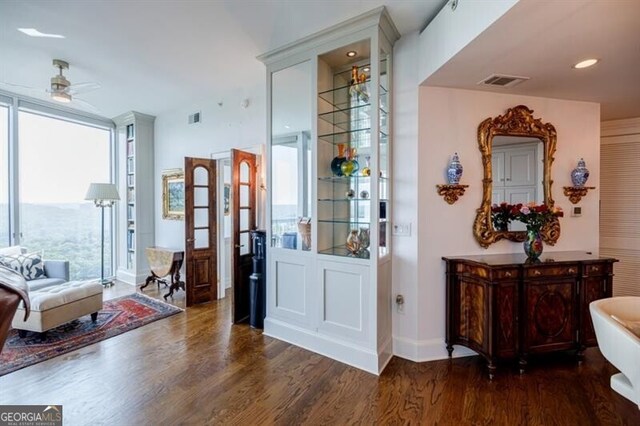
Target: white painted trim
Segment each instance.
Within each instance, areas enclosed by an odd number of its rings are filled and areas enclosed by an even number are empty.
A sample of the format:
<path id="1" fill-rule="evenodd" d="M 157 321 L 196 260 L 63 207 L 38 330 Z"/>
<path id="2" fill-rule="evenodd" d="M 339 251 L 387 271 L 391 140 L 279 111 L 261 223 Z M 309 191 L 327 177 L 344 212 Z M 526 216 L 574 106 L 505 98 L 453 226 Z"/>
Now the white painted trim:
<path id="1" fill-rule="evenodd" d="M 623 135 L 636 134 L 640 133 L 640 117 L 636 118 L 606 121 L 601 122 L 601 137 L 618 136 Z"/>
<path id="2" fill-rule="evenodd" d="M 380 365 L 386 366 L 392 356 L 380 363 L 380 356 L 374 351 L 369 350 L 337 339 L 333 339 L 325 335 L 321 335 L 311 330 L 293 326 L 293 325 L 271 318 L 266 318 L 264 325 L 264 335 L 287 342 L 319 354 L 363 370 L 372 374 L 379 375 L 381 372 Z"/>
<path id="3" fill-rule="evenodd" d="M 395 336 L 393 338 L 393 355 L 397 356 L 401 358 L 416 362 L 423 362 L 447 359 L 449 358 L 444 339 L 432 339 L 419 341 Z M 479 355 L 475 352 L 465 347 L 455 345 L 452 357 L 455 358 Z"/>
<path id="4" fill-rule="evenodd" d="M 134 286 L 140 284 L 144 283 L 148 275 L 149 274 L 141 274 L 135 275 L 128 271 L 123 269 L 118 269 L 116 275 L 116 279 L 123 282 Z"/>

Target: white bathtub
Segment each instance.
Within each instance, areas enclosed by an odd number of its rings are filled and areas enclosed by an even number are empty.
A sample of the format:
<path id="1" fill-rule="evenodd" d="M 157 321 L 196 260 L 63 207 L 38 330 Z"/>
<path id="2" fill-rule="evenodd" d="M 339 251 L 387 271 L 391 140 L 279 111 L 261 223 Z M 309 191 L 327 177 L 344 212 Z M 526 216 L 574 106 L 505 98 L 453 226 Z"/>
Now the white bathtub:
<path id="1" fill-rule="evenodd" d="M 640 407 L 640 338 L 638 337 L 617 321 L 610 317 L 613 315 L 624 321 L 640 321 L 640 297 L 614 297 L 595 301 L 590 304 L 590 310 L 599 347 L 604 357 L 621 372 L 611 377 L 611 388 Z"/>

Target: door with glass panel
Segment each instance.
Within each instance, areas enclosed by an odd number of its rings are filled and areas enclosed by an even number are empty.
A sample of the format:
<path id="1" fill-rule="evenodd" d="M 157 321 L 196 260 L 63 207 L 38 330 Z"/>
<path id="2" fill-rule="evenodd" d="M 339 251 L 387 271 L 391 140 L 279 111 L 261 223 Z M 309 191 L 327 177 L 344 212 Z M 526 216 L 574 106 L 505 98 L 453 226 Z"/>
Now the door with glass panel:
<path id="1" fill-rule="evenodd" d="M 217 300 L 217 221 L 216 208 L 217 204 L 216 165 L 216 160 L 185 157 L 185 218 L 186 280 L 187 306 Z"/>
<path id="2" fill-rule="evenodd" d="M 253 245 L 251 239 L 250 231 L 256 229 L 256 156 L 251 153 L 231 149 L 232 175 L 232 189 L 231 193 L 232 205 L 231 209 L 233 228 L 232 236 L 233 270 L 233 323 L 248 321 L 250 307 L 249 278 L 252 272 Z"/>

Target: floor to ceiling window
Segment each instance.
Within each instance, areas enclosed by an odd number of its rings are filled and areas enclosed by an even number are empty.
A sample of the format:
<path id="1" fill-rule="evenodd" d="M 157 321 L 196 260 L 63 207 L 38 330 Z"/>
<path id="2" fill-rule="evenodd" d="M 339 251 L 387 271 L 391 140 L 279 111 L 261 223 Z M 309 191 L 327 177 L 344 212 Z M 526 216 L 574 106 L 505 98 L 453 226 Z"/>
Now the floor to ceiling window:
<path id="1" fill-rule="evenodd" d="M 22 110 L 18 112 L 19 198 L 19 244 L 31 251 L 42 251 L 44 259 L 65 259 L 70 261 L 71 279 L 99 278 L 101 265 L 101 221 L 100 210 L 90 201 L 83 200 L 91 182 L 110 182 L 111 170 L 111 129 L 90 126 Z M 105 209 L 105 276 L 111 276 L 112 254 L 111 209 Z"/>
<path id="2" fill-rule="evenodd" d="M 9 209 L 9 182 L 8 178 L 9 164 L 8 154 L 9 136 L 9 107 L 0 104 L 0 247 L 5 247 L 10 244 Z"/>

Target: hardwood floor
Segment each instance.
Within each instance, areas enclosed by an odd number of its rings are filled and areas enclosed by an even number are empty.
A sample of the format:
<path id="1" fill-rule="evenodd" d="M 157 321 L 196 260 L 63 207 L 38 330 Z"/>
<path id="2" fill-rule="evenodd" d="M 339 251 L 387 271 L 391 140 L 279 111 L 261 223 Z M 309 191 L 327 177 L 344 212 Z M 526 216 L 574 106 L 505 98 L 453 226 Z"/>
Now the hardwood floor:
<path id="1" fill-rule="evenodd" d="M 66 425 L 128 425 L 227 424 L 247 425 L 266 424 L 291 425 L 304 424 L 543 425 L 640 425 L 640 409 L 610 389 L 609 378 L 616 370 L 604 360 L 597 349 L 587 350 L 584 364 L 578 366 L 569 354 L 542 359 L 531 359 L 530 371 L 521 377 L 509 366 L 499 369 L 495 381 L 487 381 L 484 361 L 477 357 L 421 363 L 394 358 L 380 378 L 266 336 L 245 325 L 230 325 L 231 307 L 226 299 L 212 304 L 190 308 L 184 312 L 48 361 L 0 377 L 0 404 L 62 404 Z M 133 291 L 133 287 L 118 284 L 104 293 L 109 299 Z M 173 301 L 184 308 L 184 291 L 179 291 Z M 160 297 L 154 285 L 145 288 L 145 294 Z"/>

